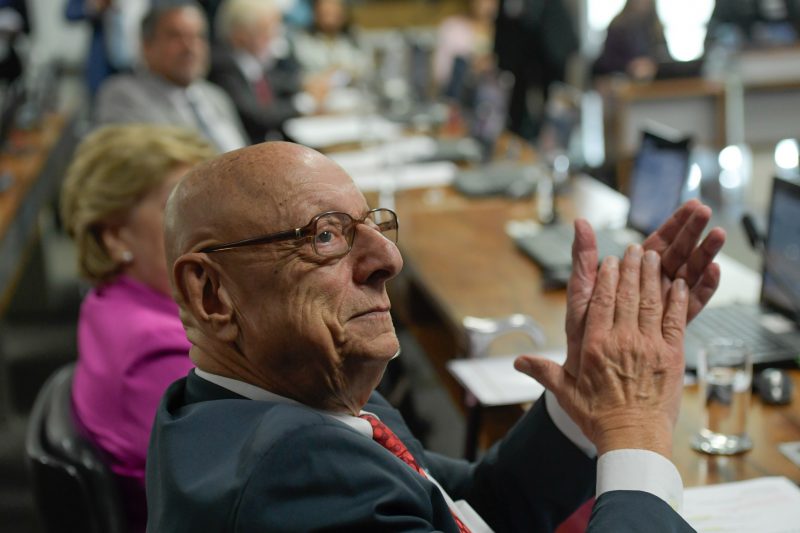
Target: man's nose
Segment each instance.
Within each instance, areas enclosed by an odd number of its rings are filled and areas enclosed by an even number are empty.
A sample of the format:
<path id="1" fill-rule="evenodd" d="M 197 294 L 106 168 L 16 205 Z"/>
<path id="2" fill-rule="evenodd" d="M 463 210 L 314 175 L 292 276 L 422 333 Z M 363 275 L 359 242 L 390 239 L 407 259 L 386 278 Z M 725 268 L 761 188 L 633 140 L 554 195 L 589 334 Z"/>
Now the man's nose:
<path id="1" fill-rule="evenodd" d="M 352 249 L 350 253 L 354 262 L 354 276 L 356 282 L 370 284 L 376 283 L 381 284 L 395 277 L 402 269 L 403 261 L 397 245 L 377 230 L 364 224 L 357 225 Z"/>

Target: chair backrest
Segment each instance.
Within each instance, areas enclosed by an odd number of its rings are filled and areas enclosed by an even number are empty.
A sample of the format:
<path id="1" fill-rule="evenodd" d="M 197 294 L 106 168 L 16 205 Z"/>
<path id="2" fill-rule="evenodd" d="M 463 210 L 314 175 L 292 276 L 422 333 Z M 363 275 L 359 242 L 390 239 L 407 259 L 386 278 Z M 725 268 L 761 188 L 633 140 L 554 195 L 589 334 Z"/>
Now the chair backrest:
<path id="1" fill-rule="evenodd" d="M 38 394 L 29 420 L 26 437 L 26 456 L 31 476 L 35 500 L 45 532 L 123 533 L 128 530 L 116 480 L 104 461 L 102 453 L 80 433 L 73 414 L 71 399 L 71 387 L 74 370 L 74 362 L 57 370 L 46 382 Z"/>

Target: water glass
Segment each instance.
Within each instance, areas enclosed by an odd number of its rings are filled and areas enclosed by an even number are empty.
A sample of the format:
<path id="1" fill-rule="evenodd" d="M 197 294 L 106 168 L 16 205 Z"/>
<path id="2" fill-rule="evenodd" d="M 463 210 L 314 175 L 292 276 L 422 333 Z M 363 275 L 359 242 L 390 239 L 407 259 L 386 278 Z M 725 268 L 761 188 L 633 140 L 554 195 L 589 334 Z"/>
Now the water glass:
<path id="1" fill-rule="evenodd" d="M 752 379 L 752 361 L 750 352 L 742 341 L 731 339 L 715 339 L 706 345 L 698 355 L 697 377 L 700 390 L 701 412 L 701 429 L 693 436 L 691 444 L 694 449 L 710 454 L 721 455 L 730 455 L 743 452 L 752 448 L 752 442 L 747 433 L 747 417 L 749 409 Z"/>

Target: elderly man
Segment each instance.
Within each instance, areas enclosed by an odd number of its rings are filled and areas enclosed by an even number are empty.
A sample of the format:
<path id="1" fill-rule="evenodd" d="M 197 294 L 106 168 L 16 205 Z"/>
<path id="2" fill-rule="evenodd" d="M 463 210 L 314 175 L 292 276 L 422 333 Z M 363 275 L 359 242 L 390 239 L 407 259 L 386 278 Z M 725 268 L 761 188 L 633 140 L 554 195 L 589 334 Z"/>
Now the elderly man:
<path id="1" fill-rule="evenodd" d="M 695 249 L 711 211 L 695 201 L 684 206 L 642 246 L 631 247 L 622 260 L 606 259 L 598 270 L 594 234 L 585 222 L 577 223 L 567 322 L 568 358 L 563 368 L 533 357 L 520 357 L 517 367 L 548 385 L 549 391 L 499 444 L 474 465 L 423 450 L 397 413 L 373 390 L 398 348 L 385 285 L 403 265 L 396 243 L 397 221 L 391 210 L 371 209 L 348 175 L 332 161 L 310 149 L 288 143 L 266 143 L 227 154 L 193 170 L 172 193 L 165 217 L 166 246 L 175 295 L 192 348 L 190 354 L 197 368 L 167 391 L 156 417 L 147 464 L 149 531 L 486 531 L 549 531 L 593 494 L 597 480 L 597 498 L 590 531 L 691 531 L 672 507 L 680 505 L 683 484 L 669 456 L 682 387 L 684 322 L 699 311 L 717 287 L 720 269 L 710 261 L 724 242 L 724 232 L 715 230 Z"/>
<path id="2" fill-rule="evenodd" d="M 222 152 L 242 147 L 248 143 L 235 109 L 228 97 L 221 89 L 203 79 L 208 63 L 208 47 L 205 16 L 196 3 L 186 0 L 157 3 L 142 20 L 142 52 L 144 68 L 132 74 L 122 74 L 111 77 L 101 86 L 96 104 L 96 120 L 99 124 L 132 122 L 174 124 L 194 129 L 207 138 Z"/>
<path id="3" fill-rule="evenodd" d="M 285 36 L 279 6 L 275 0 L 227 0 L 221 7 L 217 21 L 220 46 L 213 51 L 209 79 L 227 91 L 234 103 L 247 132 L 253 142 L 262 142 L 266 137 L 281 138 L 284 121 L 300 115 L 299 107 L 303 107 L 300 95 L 304 89 L 300 67 Z"/>

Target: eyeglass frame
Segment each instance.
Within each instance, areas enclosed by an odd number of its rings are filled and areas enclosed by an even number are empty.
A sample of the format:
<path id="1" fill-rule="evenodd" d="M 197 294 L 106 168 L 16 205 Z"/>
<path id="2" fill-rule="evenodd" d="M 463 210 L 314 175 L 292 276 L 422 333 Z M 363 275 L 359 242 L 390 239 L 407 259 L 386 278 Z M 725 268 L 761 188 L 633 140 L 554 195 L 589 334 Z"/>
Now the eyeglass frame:
<path id="1" fill-rule="evenodd" d="M 314 236 L 316 225 L 320 218 L 329 215 L 344 215 L 351 219 L 352 238 L 348 240 L 348 249 L 339 255 L 324 255 L 317 252 L 316 245 L 312 238 L 312 248 L 316 254 L 322 257 L 334 258 L 343 257 L 350 252 L 355 241 L 355 228 L 360 224 L 365 224 L 370 215 L 377 212 L 390 212 L 394 220 L 394 229 L 399 237 L 399 224 L 397 215 L 393 210 L 386 208 L 375 208 L 368 211 L 360 220 L 347 213 L 339 211 L 327 211 L 316 215 L 304 226 L 260 236 L 205 247 L 199 250 L 200 253 L 211 253 L 231 250 L 243 247 L 293 240 L 305 239 Z M 388 240 L 390 240 L 379 228 L 373 228 Z M 392 242 L 397 243 L 397 237 Z"/>

